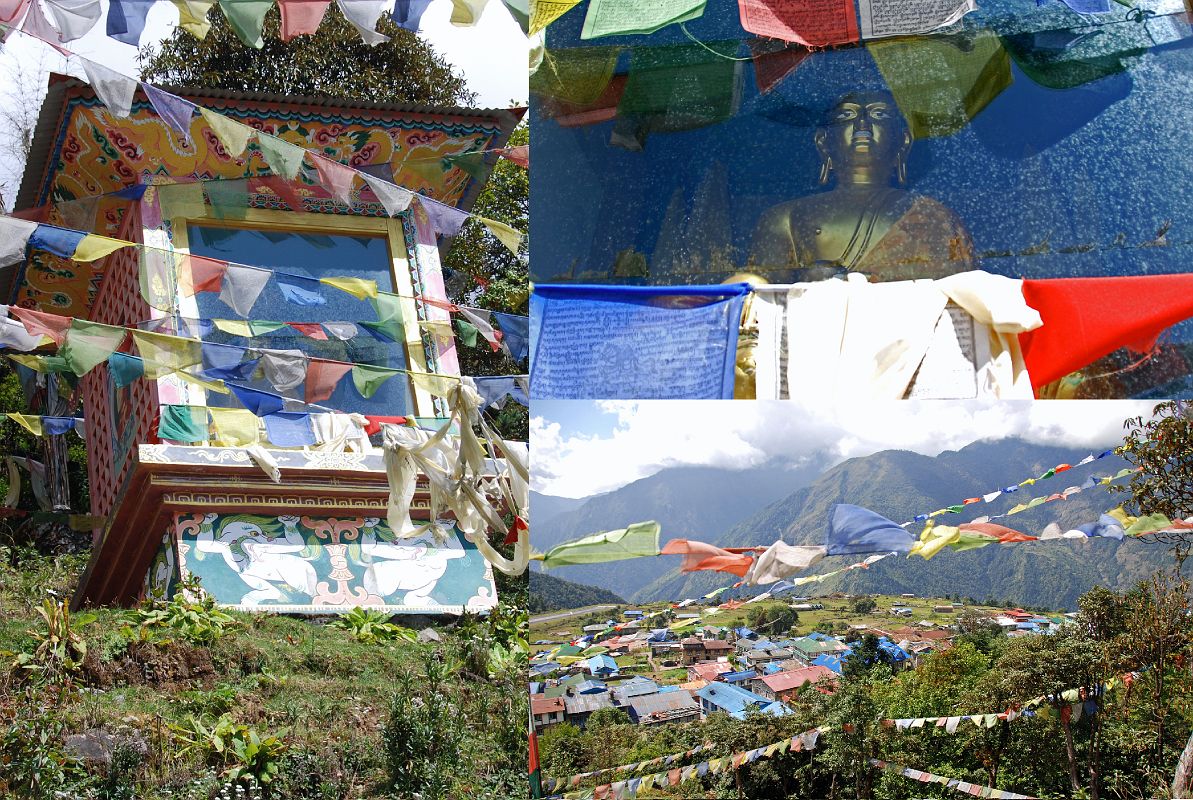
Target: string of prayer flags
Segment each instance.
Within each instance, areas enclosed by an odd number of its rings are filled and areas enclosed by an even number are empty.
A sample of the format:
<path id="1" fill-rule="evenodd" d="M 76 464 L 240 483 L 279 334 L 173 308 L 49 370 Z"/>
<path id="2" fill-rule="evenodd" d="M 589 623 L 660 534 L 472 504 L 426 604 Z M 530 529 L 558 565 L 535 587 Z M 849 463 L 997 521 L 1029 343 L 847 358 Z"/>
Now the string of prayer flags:
<path id="1" fill-rule="evenodd" d="M 577 774 L 564 779 L 544 779 L 544 789 L 549 792 L 566 787 L 574 787 L 584 780 L 618 772 L 640 772 L 649 767 L 661 764 L 669 766 L 678 761 L 685 760 L 698 753 L 715 749 L 716 744 L 709 742 L 683 752 L 654 758 L 639 762 Z"/>
<path id="2" fill-rule="evenodd" d="M 870 759 L 869 763 L 876 768 L 921 782 L 939 784 L 964 794 L 1001 800 L 1039 800 L 1035 797 L 983 786 L 960 780 L 932 774 L 877 759 Z"/>
<path id="3" fill-rule="evenodd" d="M 531 297 L 531 314 L 538 328 L 532 335 L 536 345 L 530 372 L 533 394 L 542 399 L 728 399 L 733 397 L 735 360 L 742 305 L 751 285 L 742 283 L 713 286 L 658 287 L 575 285 L 537 285 Z M 588 331 L 593 319 L 603 320 L 599 336 Z"/>
<path id="4" fill-rule="evenodd" d="M 62 435 L 73 429 L 82 437 L 85 431 L 84 422 L 82 418 L 58 416 L 44 416 L 13 413 L 0 414 L 0 417 L 8 417 L 34 436 L 53 435 Z"/>
<path id="5" fill-rule="evenodd" d="M 591 39 L 606 36 L 632 34 L 650 34 L 672 24 L 684 23 L 702 17 L 708 0 L 653 0 L 649 3 L 642 3 L 637 0 L 590 0 L 580 39 Z"/>
<path id="6" fill-rule="evenodd" d="M 659 555 L 660 524 L 653 521 L 634 523 L 626 528 L 593 534 L 583 538 L 558 545 L 547 552 L 541 558 L 544 568 L 601 563 L 655 555 Z"/>
<path id="7" fill-rule="evenodd" d="M 818 583 L 846 572 L 858 569 L 869 569 L 870 566 L 879 561 L 898 553 L 891 552 L 868 556 L 864 561 L 854 563 L 833 571 L 810 576 L 804 576 L 794 579 L 790 582 L 796 586 Z"/>

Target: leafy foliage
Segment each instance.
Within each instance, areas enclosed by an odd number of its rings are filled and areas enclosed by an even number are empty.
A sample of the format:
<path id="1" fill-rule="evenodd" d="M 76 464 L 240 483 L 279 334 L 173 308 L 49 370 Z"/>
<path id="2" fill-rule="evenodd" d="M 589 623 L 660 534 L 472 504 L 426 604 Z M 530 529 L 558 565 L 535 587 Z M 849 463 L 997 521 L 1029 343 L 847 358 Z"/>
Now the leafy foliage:
<path id="1" fill-rule="evenodd" d="M 1151 419 L 1144 420 L 1142 416 L 1127 419 L 1124 424 L 1127 433 L 1119 453 L 1132 465 L 1143 470 L 1132 478 L 1128 486 L 1112 486 L 1112 490 L 1130 492 L 1132 504 L 1140 514 L 1160 513 L 1175 519 L 1193 515 L 1193 409 L 1184 401 L 1168 401 L 1155 406 Z M 1183 541 L 1177 537 L 1166 534 L 1160 538 L 1171 541 Z"/>
<path id="2" fill-rule="evenodd" d="M 237 38 L 221 12 L 214 8 L 207 14 L 212 28 L 202 41 L 179 28 L 157 48 L 147 46 L 137 55 L 143 80 L 171 86 L 216 88 L 247 92 L 316 97 L 330 96 L 370 101 L 435 105 L 454 105 L 471 103 L 474 97 L 466 88 L 466 81 L 423 40 L 384 17 L 377 28 L 392 39 L 373 48 L 365 43 L 333 2 L 315 34 L 299 36 L 286 43 L 279 38 L 280 18 L 277 8 L 271 8 L 265 21 L 263 49 L 248 48 Z"/>
<path id="3" fill-rule="evenodd" d="M 418 638 L 413 630 L 389 622 L 389 616 L 380 611 L 364 609 L 358 606 L 329 623 L 330 627 L 349 631 L 358 641 L 372 643 L 399 641 L 414 641 Z"/>
<path id="4" fill-rule="evenodd" d="M 216 607 L 214 597 L 202 591 L 197 578 L 191 576 L 180 582 L 179 589 L 170 600 L 164 603 L 151 601 L 147 606 L 131 613 L 131 622 L 138 626 L 143 639 L 167 631 L 193 644 L 205 644 L 213 642 L 241 627 L 241 623 L 232 615 Z"/>
<path id="5" fill-rule="evenodd" d="M 226 767 L 224 777 L 231 782 L 256 782 L 267 785 L 275 779 L 280 771 L 280 759 L 286 748 L 280 735 L 262 736 L 251 727 L 235 722 L 230 714 L 224 714 L 210 727 L 194 716 L 189 716 L 183 724 L 171 727 L 176 740 L 182 743 L 181 753 L 196 751 L 209 760 Z"/>
<path id="6" fill-rule="evenodd" d="M 390 705 L 389 715 L 382 733 L 390 785 L 400 796 L 418 795 L 425 800 L 445 800 L 452 774 L 459 767 L 461 759 L 460 748 L 463 737 L 462 722 L 449 694 L 443 691 L 448 672 L 439 654 L 428 654 L 423 661 L 424 673 L 421 677 L 407 672 L 398 676 L 398 686 Z"/>
<path id="7" fill-rule="evenodd" d="M 52 682 L 68 677 L 79 670 L 87 653 L 87 643 L 82 631 L 88 625 L 96 621 L 96 615 L 89 613 L 72 616 L 67 601 L 47 597 L 37 611 L 46 627 L 29 631 L 37 643 L 33 653 L 23 652 L 17 654 L 13 666 L 27 672 L 37 672 Z"/>

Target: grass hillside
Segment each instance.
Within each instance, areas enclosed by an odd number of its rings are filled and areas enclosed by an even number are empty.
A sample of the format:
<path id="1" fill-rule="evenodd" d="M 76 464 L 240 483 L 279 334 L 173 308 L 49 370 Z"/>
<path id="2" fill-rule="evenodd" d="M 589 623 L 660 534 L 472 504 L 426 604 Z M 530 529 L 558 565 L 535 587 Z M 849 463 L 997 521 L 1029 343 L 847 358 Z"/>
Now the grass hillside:
<path id="1" fill-rule="evenodd" d="M 466 618 L 421 635 L 362 613 L 347 616 L 343 627 L 275 615 L 223 612 L 204 602 L 173 601 L 133 610 L 101 609 L 89 614 L 64 614 L 57 598 L 69 598 L 85 557 L 50 557 L 0 550 L 0 796 L 23 798 L 95 798 L 99 800 L 207 800 L 211 798 L 386 798 L 525 797 L 527 764 L 524 617 L 504 605 L 487 619 Z"/>

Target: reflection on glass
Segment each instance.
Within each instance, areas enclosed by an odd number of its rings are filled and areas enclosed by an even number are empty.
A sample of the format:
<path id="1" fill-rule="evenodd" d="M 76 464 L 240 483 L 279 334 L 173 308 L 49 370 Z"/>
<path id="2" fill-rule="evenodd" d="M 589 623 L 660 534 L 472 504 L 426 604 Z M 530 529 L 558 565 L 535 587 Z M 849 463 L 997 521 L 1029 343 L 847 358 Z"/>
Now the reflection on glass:
<path id="1" fill-rule="evenodd" d="M 395 291 L 387 239 L 380 237 L 322 234 L 190 224 L 187 229 L 191 253 L 270 268 L 315 279 L 346 275 L 376 280 L 381 291 Z M 202 337 L 211 342 L 278 349 L 296 349 L 318 358 L 405 369 L 409 367 L 404 343 L 377 339 L 363 327 L 351 340 L 342 341 L 332 337 L 325 341 L 311 338 L 288 326 L 249 340 L 213 328 Z M 320 292 L 327 302 L 321 305 L 301 306 L 286 300 L 274 279 L 268 282 L 252 309 L 252 319 L 285 322 L 356 322 L 377 320 L 377 312 L 370 303 L 328 286 Z M 409 381 L 400 375 L 386 381 L 373 397 L 366 399 L 358 393 L 348 374 L 339 383 L 331 397 L 319 405 L 341 411 L 380 415 L 414 414 L 414 405 Z M 218 319 L 236 316 L 213 292 L 196 294 L 200 318 Z M 208 392 L 208 404 L 217 407 L 238 405 L 233 397 Z M 262 391 L 277 392 L 262 376 L 247 384 Z M 287 394 L 301 399 L 302 386 Z"/>
<path id="2" fill-rule="evenodd" d="M 543 66 L 530 80 L 536 153 L 533 279 L 539 282 L 713 284 L 746 272 L 773 283 L 810 280 L 855 269 L 878 281 L 938 276 L 969 269 L 1033 279 L 1189 272 L 1193 209 L 1178 190 L 1193 178 L 1185 110 L 1193 106 L 1193 35 L 1183 0 L 1140 0 L 1131 8 L 1104 15 L 1078 15 L 1059 2 L 1038 7 L 1020 0 L 988 0 L 959 25 L 939 34 L 878 40 L 820 52 L 755 38 L 742 30 L 734 2 L 709 8 L 701 19 L 647 36 L 608 37 L 593 47 L 578 38 L 582 14 L 564 15 L 549 29 Z M 1080 387 L 1055 388 L 1083 396 L 1193 394 L 1184 346 L 1193 340 L 1193 323 L 1171 328 L 1158 350 L 1146 355 L 1125 353 L 1090 367 Z"/>

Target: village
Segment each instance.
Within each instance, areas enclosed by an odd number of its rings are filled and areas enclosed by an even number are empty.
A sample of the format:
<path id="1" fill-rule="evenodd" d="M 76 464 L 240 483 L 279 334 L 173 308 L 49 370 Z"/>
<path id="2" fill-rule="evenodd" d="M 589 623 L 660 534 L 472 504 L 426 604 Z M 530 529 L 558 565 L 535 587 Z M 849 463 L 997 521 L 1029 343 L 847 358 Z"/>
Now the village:
<path id="1" fill-rule="evenodd" d="M 740 721 L 755 712 L 776 716 L 791 714 L 788 704 L 807 690 L 831 694 L 848 658 L 869 639 L 881 659 L 895 672 L 915 669 L 926 656 L 948 650 L 959 634 L 981 630 L 1011 638 L 1050 634 L 1074 622 L 1075 614 L 995 607 L 905 594 L 897 597 L 836 595 L 820 598 L 793 597 L 780 600 L 766 594 L 742 600 L 687 599 L 677 603 L 655 603 L 630 607 L 605 606 L 547 615 L 531 620 L 530 694 L 534 725 L 537 732 L 565 723 L 581 728 L 600 709 L 620 709 L 639 727 L 699 722 L 720 711 Z"/>

